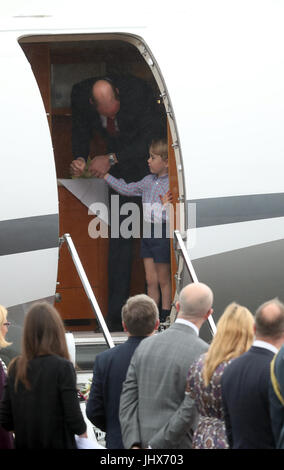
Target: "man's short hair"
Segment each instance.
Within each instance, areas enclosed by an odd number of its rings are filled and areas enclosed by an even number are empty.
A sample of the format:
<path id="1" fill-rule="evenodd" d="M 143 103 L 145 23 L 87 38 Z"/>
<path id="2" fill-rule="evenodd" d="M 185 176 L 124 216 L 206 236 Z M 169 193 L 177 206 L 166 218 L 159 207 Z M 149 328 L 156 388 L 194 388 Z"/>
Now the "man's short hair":
<path id="1" fill-rule="evenodd" d="M 158 308 L 154 300 L 145 294 L 139 294 L 128 299 L 122 309 L 122 320 L 125 324 L 128 331 L 132 336 L 146 336 L 150 334 L 154 331 L 155 326 L 159 316 Z"/>
<path id="2" fill-rule="evenodd" d="M 257 308 L 255 315 L 255 325 L 256 335 L 262 337 L 267 337 L 271 338 L 276 339 L 280 338 L 284 333 L 284 305 L 277 297 L 264 303 Z M 268 313 L 268 306 L 273 305 L 279 308 L 277 313 L 277 311 L 270 315 Z"/>

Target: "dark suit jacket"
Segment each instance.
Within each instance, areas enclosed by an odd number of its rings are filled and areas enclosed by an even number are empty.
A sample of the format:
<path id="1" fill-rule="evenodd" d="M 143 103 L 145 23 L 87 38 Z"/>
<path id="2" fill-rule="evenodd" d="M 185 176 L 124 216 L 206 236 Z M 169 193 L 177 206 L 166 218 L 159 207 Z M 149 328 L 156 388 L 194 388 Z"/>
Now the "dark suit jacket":
<path id="1" fill-rule="evenodd" d="M 284 407 L 277 396 L 270 380 L 269 389 L 270 408 L 271 422 L 273 432 L 277 448 L 284 449 Z M 280 389 L 281 396 L 284 397 L 284 344 L 280 349 L 275 359 L 274 370 L 275 375 Z"/>
<path id="2" fill-rule="evenodd" d="M 89 420 L 96 426 L 106 432 L 106 447 L 112 449 L 123 449 L 120 424 L 119 421 L 119 405 L 121 392 L 131 358 L 135 350 L 144 337 L 129 337 L 126 342 L 97 355 L 95 360 L 93 372 L 93 379 L 89 397 L 86 408 L 86 413 Z"/>
<path id="3" fill-rule="evenodd" d="M 32 388 L 28 391 L 20 381 L 16 392 L 13 369 L 9 374 L 5 387 L 3 400 L 0 406 L 0 422 L 5 429 L 15 432 L 15 441 L 16 449 L 22 448 L 29 449 L 61 449 L 76 448 L 74 434 L 80 435 L 86 431 L 86 424 L 82 415 L 77 395 L 75 370 L 71 362 L 61 357 L 53 355 L 46 355 L 37 357 L 29 361 L 28 379 Z"/>
<path id="4" fill-rule="evenodd" d="M 140 180 L 149 172 L 147 162 L 149 151 L 149 146 L 153 137 L 163 134 L 166 135 L 166 127 L 152 90 L 146 82 L 136 77 L 130 75 L 124 76 L 110 76 L 114 85 L 119 90 L 120 110 L 116 116 L 119 129 L 119 135 L 111 138 L 103 127 L 99 116 L 94 105 L 90 104 L 89 99 L 93 85 L 98 78 L 90 78 L 73 86 L 71 95 L 72 117 L 72 150 L 74 158 L 82 157 L 88 159 L 90 144 L 94 128 L 107 140 L 108 152 L 115 152 L 119 162 L 110 171 L 115 177 L 123 177 L 127 182 Z"/>
<path id="5" fill-rule="evenodd" d="M 236 449 L 259 449 L 274 448 L 275 444 L 272 431 L 269 409 L 269 395 L 270 363 L 273 358 L 274 353 L 264 348 L 252 346 L 248 351 L 238 358 L 234 359 L 226 368 L 222 377 L 222 392 L 225 414 L 225 423 L 230 447 Z"/>

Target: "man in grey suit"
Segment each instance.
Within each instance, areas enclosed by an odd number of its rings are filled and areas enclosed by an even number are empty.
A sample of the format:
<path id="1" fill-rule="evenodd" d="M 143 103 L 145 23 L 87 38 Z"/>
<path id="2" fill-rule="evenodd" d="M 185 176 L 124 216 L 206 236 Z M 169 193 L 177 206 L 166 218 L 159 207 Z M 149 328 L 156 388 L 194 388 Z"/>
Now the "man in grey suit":
<path id="1" fill-rule="evenodd" d="M 120 402 L 120 419 L 123 441 L 125 448 L 151 448 L 160 449 L 179 448 L 183 449 L 191 447 L 192 435 L 198 416 L 194 402 L 185 393 L 187 372 L 192 362 L 208 349 L 208 344 L 198 337 L 199 329 L 212 312 L 213 294 L 211 290 L 207 285 L 200 283 L 194 283 L 186 286 L 181 292 L 176 306 L 178 313 L 175 323 L 165 331 L 156 335 L 143 340 L 133 355 L 123 387 Z M 187 424 L 186 431 L 178 432 L 177 423 L 181 423 L 180 419 L 176 420 L 176 416 L 182 414 Z"/>

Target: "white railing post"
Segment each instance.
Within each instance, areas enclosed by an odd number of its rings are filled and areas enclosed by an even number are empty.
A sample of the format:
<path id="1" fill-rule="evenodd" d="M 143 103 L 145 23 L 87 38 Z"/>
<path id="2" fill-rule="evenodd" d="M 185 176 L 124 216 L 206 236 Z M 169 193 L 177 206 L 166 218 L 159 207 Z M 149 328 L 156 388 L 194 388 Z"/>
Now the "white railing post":
<path id="1" fill-rule="evenodd" d="M 112 339 L 109 331 L 97 301 L 81 262 L 71 237 L 69 233 L 64 234 L 61 240 L 62 242 L 66 241 L 67 245 L 78 274 L 80 278 L 86 294 L 90 302 L 96 317 L 99 323 L 106 341 L 109 347 L 111 348 L 115 346 Z"/>
<path id="2" fill-rule="evenodd" d="M 184 242 L 180 233 L 177 229 L 174 232 L 174 237 L 176 242 L 177 242 L 188 271 L 193 282 L 199 282 L 196 274 L 192 264 L 190 260 L 188 252 L 185 246 Z M 208 318 L 209 326 L 213 337 L 215 335 L 216 331 L 216 326 L 212 316 L 211 314 Z"/>

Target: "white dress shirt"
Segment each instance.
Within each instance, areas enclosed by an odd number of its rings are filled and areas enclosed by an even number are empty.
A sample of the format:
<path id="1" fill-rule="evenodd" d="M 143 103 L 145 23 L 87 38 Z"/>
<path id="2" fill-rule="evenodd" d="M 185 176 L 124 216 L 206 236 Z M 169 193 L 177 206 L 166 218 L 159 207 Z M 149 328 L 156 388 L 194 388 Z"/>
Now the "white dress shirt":
<path id="1" fill-rule="evenodd" d="M 179 318 L 177 318 L 175 322 L 176 323 L 184 324 L 190 327 L 196 332 L 197 336 L 199 336 L 199 330 L 197 326 L 188 320 L 183 319 Z"/>
<path id="2" fill-rule="evenodd" d="M 273 345 L 272 344 L 265 341 L 259 340 L 255 340 L 252 346 L 259 347 L 267 349 L 276 354 L 278 351 L 278 349 Z"/>

